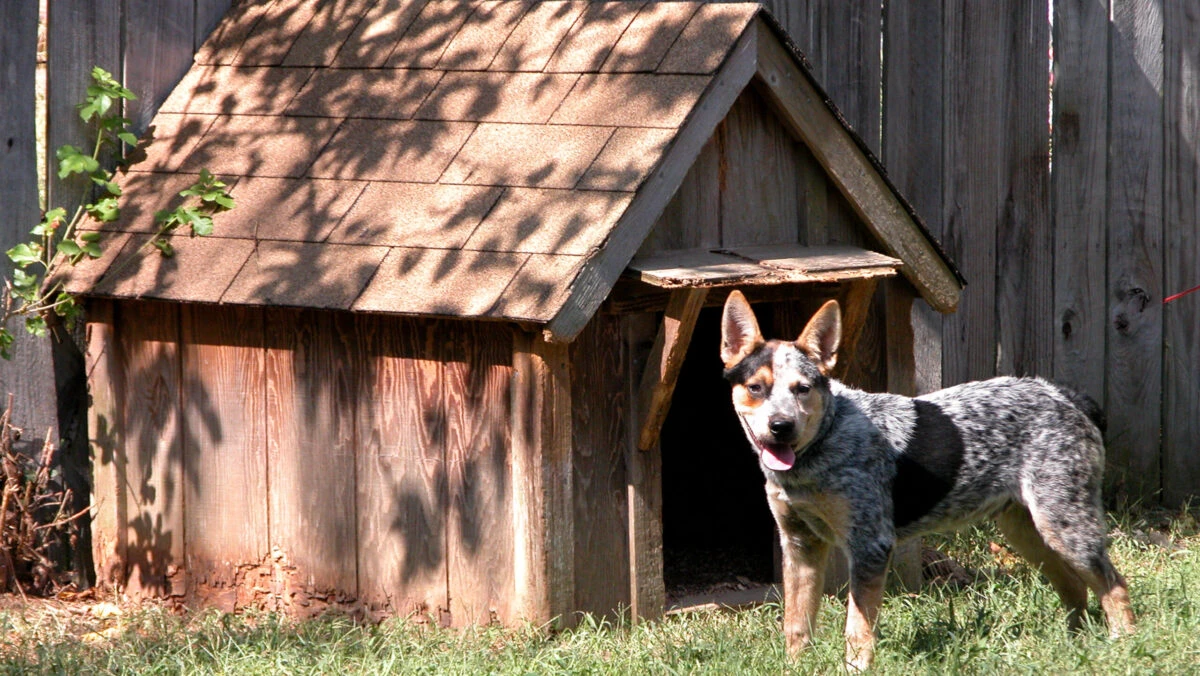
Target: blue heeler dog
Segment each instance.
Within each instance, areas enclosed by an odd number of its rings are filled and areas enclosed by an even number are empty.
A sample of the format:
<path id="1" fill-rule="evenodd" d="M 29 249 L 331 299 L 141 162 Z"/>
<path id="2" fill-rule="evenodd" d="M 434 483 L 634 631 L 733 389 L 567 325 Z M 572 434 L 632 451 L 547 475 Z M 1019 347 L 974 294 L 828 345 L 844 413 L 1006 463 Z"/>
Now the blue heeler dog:
<path id="1" fill-rule="evenodd" d="M 875 624 L 892 547 L 900 539 L 992 516 L 1015 550 L 1041 569 L 1060 596 L 1072 627 L 1079 627 L 1090 587 L 1098 596 L 1114 637 L 1134 630 L 1126 583 L 1107 556 L 1100 492 L 1104 458 L 1100 411 L 1092 400 L 1040 379 L 1001 378 L 964 384 L 917 398 L 861 392 L 830 378 L 842 331 L 837 301 L 827 302 L 811 319 L 795 342 L 763 339 L 751 307 L 740 292 L 733 291 L 724 306 L 721 355 L 737 413 L 766 476 L 766 495 L 780 532 L 784 565 L 784 628 L 788 652 L 794 657 L 810 642 L 823 584 L 823 573 L 831 545 L 841 545 L 849 555 L 851 569 L 846 637 L 846 662 L 854 668 L 866 668 L 873 661 Z"/>

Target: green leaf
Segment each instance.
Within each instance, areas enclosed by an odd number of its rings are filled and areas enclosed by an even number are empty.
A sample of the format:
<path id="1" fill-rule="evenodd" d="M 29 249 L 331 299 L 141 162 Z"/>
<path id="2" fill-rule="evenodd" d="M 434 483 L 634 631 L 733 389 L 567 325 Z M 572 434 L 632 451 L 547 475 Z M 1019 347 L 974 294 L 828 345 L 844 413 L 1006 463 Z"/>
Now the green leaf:
<path id="1" fill-rule="evenodd" d="M 116 220 L 119 216 L 118 200 L 114 197 L 107 197 L 99 200 L 96 203 L 87 205 L 87 211 L 92 217 L 101 222 L 111 222 Z"/>
<path id="2" fill-rule="evenodd" d="M 73 330 L 77 320 L 81 313 L 81 309 L 76 303 L 74 297 L 65 292 L 60 292 L 55 301 L 55 313 L 64 319 L 64 323 L 69 330 Z"/>
<path id="3" fill-rule="evenodd" d="M 225 210 L 233 209 L 235 205 L 234 199 L 226 193 L 222 193 L 212 199 Z"/>
<path id="4" fill-rule="evenodd" d="M 25 321 L 26 329 L 32 334 L 39 337 L 45 336 L 47 332 L 46 321 L 39 315 L 34 315 L 26 318 Z"/>
<path id="5" fill-rule="evenodd" d="M 98 242 L 102 237 L 102 233 L 97 231 L 84 231 L 79 234 L 79 240 L 86 242 Z"/>
<path id="6" fill-rule="evenodd" d="M 125 143 L 131 146 L 136 146 L 138 142 L 137 137 L 133 133 L 126 131 L 117 133 L 118 138 Z"/>
<path id="7" fill-rule="evenodd" d="M 14 295 L 30 304 L 36 301 L 38 289 L 40 285 L 39 275 L 35 274 L 31 275 L 20 269 L 13 269 L 13 287 Z"/>
<path id="8" fill-rule="evenodd" d="M 70 256 L 74 256 L 82 252 L 82 248 L 77 244 L 70 240 L 64 240 L 58 244 L 58 252 Z"/>
<path id="9" fill-rule="evenodd" d="M 21 269 L 32 263 L 41 261 L 42 248 L 40 244 L 34 243 L 23 243 L 15 246 L 7 251 L 7 257 Z"/>
<path id="10" fill-rule="evenodd" d="M 59 178 L 65 178 L 69 175 L 77 173 L 90 173 L 96 171 L 100 168 L 98 161 L 87 155 L 82 154 L 79 150 L 70 145 L 64 145 L 58 149 L 56 155 L 60 161 L 58 174 Z"/>
<path id="11" fill-rule="evenodd" d="M 93 242 L 90 242 L 83 245 L 82 249 L 85 254 L 91 258 L 98 258 L 102 255 L 102 251 L 97 243 Z"/>
<path id="12" fill-rule="evenodd" d="M 159 249 L 163 256 L 168 257 L 172 257 L 174 254 L 174 250 L 170 242 L 163 238 L 157 238 L 152 240 L 152 244 Z"/>
<path id="13" fill-rule="evenodd" d="M 0 358 L 11 361 L 12 358 L 11 349 L 14 339 L 11 333 L 5 327 L 0 327 Z"/>

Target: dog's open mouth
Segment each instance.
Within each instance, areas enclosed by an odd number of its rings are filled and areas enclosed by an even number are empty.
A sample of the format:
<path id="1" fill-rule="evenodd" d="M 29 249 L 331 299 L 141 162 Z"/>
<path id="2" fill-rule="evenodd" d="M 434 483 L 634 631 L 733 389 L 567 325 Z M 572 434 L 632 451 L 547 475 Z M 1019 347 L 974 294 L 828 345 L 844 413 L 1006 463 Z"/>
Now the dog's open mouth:
<path id="1" fill-rule="evenodd" d="M 790 445 L 784 444 L 776 444 L 758 441 L 758 445 L 762 462 L 769 469 L 776 471 L 787 471 L 791 469 L 795 463 L 796 459 L 796 455 L 794 450 Z"/>

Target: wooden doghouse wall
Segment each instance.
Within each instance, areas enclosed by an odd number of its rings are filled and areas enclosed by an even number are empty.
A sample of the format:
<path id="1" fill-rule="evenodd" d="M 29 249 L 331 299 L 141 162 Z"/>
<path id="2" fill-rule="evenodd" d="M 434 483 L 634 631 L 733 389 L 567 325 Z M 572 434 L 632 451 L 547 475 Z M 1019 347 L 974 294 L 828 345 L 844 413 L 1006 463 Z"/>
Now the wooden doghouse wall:
<path id="1" fill-rule="evenodd" d="M 302 612 L 357 598 L 385 614 L 427 613 L 442 622 L 461 624 L 514 619 L 514 598 L 510 410 L 513 334 L 506 324 L 379 317 L 327 312 L 97 300 L 92 303 L 89 325 L 89 362 L 95 478 L 97 564 L 104 581 L 125 585 L 133 594 L 182 596 L 224 607 L 266 602 Z"/>

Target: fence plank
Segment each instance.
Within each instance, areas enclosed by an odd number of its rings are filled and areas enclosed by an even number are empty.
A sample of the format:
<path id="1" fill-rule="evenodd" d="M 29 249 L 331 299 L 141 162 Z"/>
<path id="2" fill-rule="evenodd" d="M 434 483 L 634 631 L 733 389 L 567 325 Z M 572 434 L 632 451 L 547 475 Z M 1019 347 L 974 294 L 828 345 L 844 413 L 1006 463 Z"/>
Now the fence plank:
<path id="1" fill-rule="evenodd" d="M 4 94 L 0 98 L 0 205 L 4 206 L 0 220 L 0 253 L 29 238 L 29 230 L 37 223 L 39 216 L 35 145 L 35 73 L 38 9 L 36 0 L 14 0 L 0 4 L 0 87 Z M 29 336 L 20 320 L 16 319 L 8 328 L 15 338 L 13 348 L 14 361 L 0 361 L 0 402 L 5 401 L 8 393 L 14 393 L 13 423 L 27 430 L 18 449 L 27 452 L 40 450 L 40 439 L 44 439 L 46 431 L 56 426 L 55 394 L 49 341 Z M 9 278 L 12 268 L 7 256 L 0 256 L 0 277 Z"/>
<path id="2" fill-rule="evenodd" d="M 193 53 L 199 50 L 201 46 L 218 23 L 225 15 L 231 4 L 231 0 L 194 0 L 195 8 L 194 32 L 192 46 Z"/>
<path id="3" fill-rule="evenodd" d="M 1171 237 L 1164 262 L 1165 294 L 1171 294 L 1200 284 L 1200 151 L 1200 46 L 1200 7 L 1195 3 L 1164 3 L 1164 30 L 1165 175 L 1164 232 Z M 1163 472 L 1164 501 L 1173 505 L 1182 503 L 1200 491 L 1200 454 L 1195 451 L 1200 435 L 1200 318 L 1200 295 L 1194 294 L 1172 302 L 1164 309 Z"/>
<path id="4" fill-rule="evenodd" d="M 1053 357 L 1053 286 L 1047 282 L 1053 278 L 1053 239 L 1049 208 L 1049 126 L 1047 116 L 1049 104 L 1049 34 L 1047 0 L 1005 2 L 1004 23 L 980 28 L 1006 35 L 1006 61 L 996 64 L 1004 69 L 1008 90 L 998 90 L 1006 97 L 992 102 L 996 108 L 1007 111 L 1002 120 L 1005 143 L 1001 147 L 1001 165 L 997 167 L 999 181 L 992 196 L 997 219 L 995 324 L 997 345 L 997 369 L 1000 374 L 1027 375 L 1051 375 Z"/>
<path id="5" fill-rule="evenodd" d="M 943 3 L 939 0 L 913 0 L 909 2 L 888 3 L 885 21 L 884 59 L 887 64 L 884 86 L 883 149 L 885 163 L 892 179 L 922 217 L 931 234 L 940 241 L 944 240 L 943 213 L 943 107 L 935 102 L 943 101 Z M 912 304 L 912 326 L 915 356 L 914 373 L 916 393 L 925 393 L 942 388 L 942 316 L 921 300 Z"/>
<path id="6" fill-rule="evenodd" d="M 192 64 L 196 6 L 194 0 L 126 0 L 125 19 L 124 72 L 124 84 L 137 95 L 138 99 L 127 104 L 125 116 L 131 119 L 134 133 L 139 135 L 144 132 L 163 101 Z"/>
<path id="7" fill-rule="evenodd" d="M 1055 0 L 1054 51 L 1055 68 L 1054 99 L 1054 149 L 1053 198 L 1055 231 L 1054 282 L 1055 288 L 1054 379 L 1103 402 L 1105 391 L 1106 282 L 1108 71 L 1108 6 L 1104 1 L 1072 2 Z"/>
<path id="8" fill-rule="evenodd" d="M 1127 488 L 1132 495 L 1148 497 L 1160 487 L 1160 440 L 1162 380 L 1162 190 L 1163 182 L 1162 51 L 1163 23 L 1158 0 L 1113 0 L 1109 74 L 1111 93 L 1108 187 L 1109 198 L 1108 261 L 1109 325 L 1107 329 L 1107 382 L 1109 479 Z"/>

